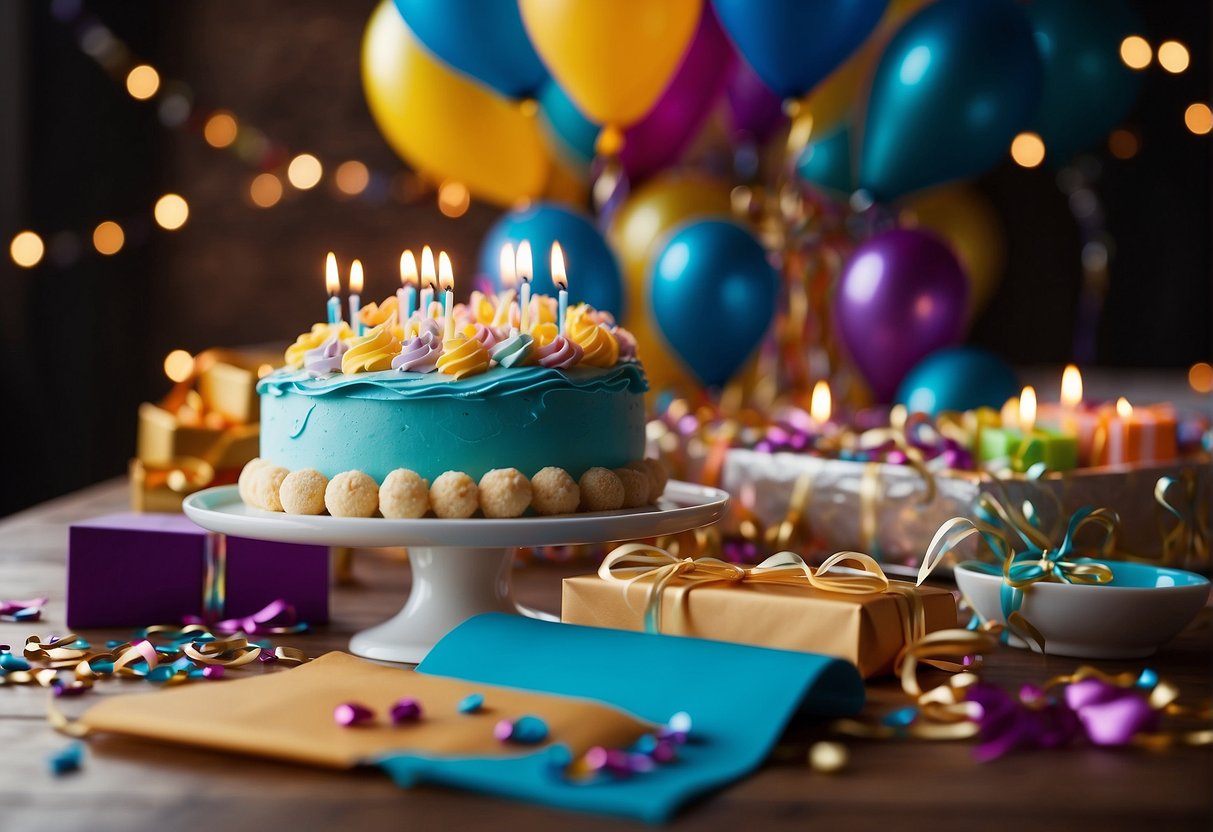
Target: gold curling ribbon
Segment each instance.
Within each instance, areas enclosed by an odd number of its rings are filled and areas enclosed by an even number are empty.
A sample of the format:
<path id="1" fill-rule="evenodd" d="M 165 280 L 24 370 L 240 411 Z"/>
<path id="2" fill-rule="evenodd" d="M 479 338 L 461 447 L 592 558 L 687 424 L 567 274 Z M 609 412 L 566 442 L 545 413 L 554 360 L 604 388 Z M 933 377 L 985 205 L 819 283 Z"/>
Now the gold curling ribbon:
<path id="1" fill-rule="evenodd" d="M 1196 470 L 1187 467 L 1178 477 L 1159 477 L 1154 489 L 1154 499 L 1160 509 L 1158 523 L 1162 541 L 1162 558 L 1165 565 L 1183 568 L 1208 562 L 1210 557 L 1210 538 L 1209 501 L 1200 499 L 1200 485 Z M 1175 518 L 1176 522 L 1167 529 L 1166 514 Z"/>

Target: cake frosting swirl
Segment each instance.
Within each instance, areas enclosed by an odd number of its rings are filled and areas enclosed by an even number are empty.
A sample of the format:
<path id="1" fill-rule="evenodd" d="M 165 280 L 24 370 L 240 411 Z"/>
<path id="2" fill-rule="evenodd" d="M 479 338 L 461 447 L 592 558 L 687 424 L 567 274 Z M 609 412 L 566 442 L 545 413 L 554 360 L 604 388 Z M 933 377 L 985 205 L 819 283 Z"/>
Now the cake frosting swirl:
<path id="1" fill-rule="evenodd" d="M 438 370 L 442 373 L 460 379 L 485 372 L 489 367 L 491 359 L 489 352 L 479 341 L 460 335 L 453 338 L 444 340 L 442 354 L 438 359 Z"/>
<path id="2" fill-rule="evenodd" d="M 333 333 L 324 341 L 322 345 L 305 353 L 303 359 L 303 367 L 308 374 L 314 376 L 321 376 L 341 371 L 342 358 L 349 349 L 348 345 L 342 340 L 337 333 Z"/>
<path id="3" fill-rule="evenodd" d="M 351 340 L 349 349 L 342 358 L 342 374 L 349 374 L 380 371 L 391 369 L 391 361 L 400 351 L 400 342 L 394 339 L 385 324 L 376 327 L 363 336 Z"/>
<path id="4" fill-rule="evenodd" d="M 428 373 L 436 371 L 438 366 L 438 361 L 443 351 L 441 340 L 434 332 L 428 329 L 423 329 L 421 334 L 410 339 L 404 344 L 399 354 L 392 359 L 391 367 L 396 370 L 407 372 Z"/>
<path id="5" fill-rule="evenodd" d="M 535 354 L 536 362 L 545 368 L 568 369 L 578 364 L 582 357 L 583 351 L 580 345 L 563 335 L 557 335 L 552 341 L 536 349 Z"/>

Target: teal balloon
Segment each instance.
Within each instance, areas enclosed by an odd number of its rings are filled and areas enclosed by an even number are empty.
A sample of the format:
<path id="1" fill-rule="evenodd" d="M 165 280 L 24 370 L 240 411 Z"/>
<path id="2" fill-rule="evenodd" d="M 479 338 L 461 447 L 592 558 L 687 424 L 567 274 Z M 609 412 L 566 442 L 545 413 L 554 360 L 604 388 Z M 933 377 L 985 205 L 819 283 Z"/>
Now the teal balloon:
<path id="1" fill-rule="evenodd" d="M 602 127 L 584 116 L 564 91 L 555 81 L 549 80 L 540 90 L 538 98 L 540 123 L 550 142 L 573 166 L 589 168 L 596 155 L 595 145 Z"/>
<path id="2" fill-rule="evenodd" d="M 821 189 L 840 195 L 850 195 L 856 188 L 852 166 L 851 141 L 851 131 L 844 127 L 824 138 L 807 145 L 798 162 L 797 173 L 804 180 Z"/>
<path id="3" fill-rule="evenodd" d="M 933 417 L 944 411 L 964 411 L 983 407 L 1000 408 L 1010 398 L 1019 394 L 1021 388 L 1015 372 L 999 357 L 982 349 L 971 347 L 953 347 L 932 353 L 911 369 L 897 391 L 895 402 L 904 405 L 912 412 L 923 412 Z"/>
<path id="4" fill-rule="evenodd" d="M 1131 110 L 1141 85 L 1141 73 L 1129 69 L 1120 58 L 1119 51 L 1122 40 L 1129 35 L 1143 31 L 1141 22 L 1128 0 L 1034 0 L 1026 7 L 1044 69 L 1044 88 L 1030 128 L 1042 137 L 1046 147 L 1046 158 L 1061 164 L 1089 145 L 1104 138 Z"/>
<path id="5" fill-rule="evenodd" d="M 766 85 L 782 98 L 797 98 L 805 95 L 856 50 L 875 28 L 886 8 L 889 0 L 713 0 L 713 6 L 722 25 L 738 50 Z"/>
<path id="6" fill-rule="evenodd" d="M 533 269 L 532 291 L 555 296 L 557 291 L 551 279 L 550 250 L 554 242 L 560 242 L 566 263 L 569 297 L 572 303 L 584 302 L 612 314 L 620 321 L 625 320 L 626 310 L 620 266 L 601 233 L 587 215 L 555 203 L 537 202 L 523 209 L 511 211 L 502 216 L 489 231 L 481 246 L 478 272 L 489 277 L 496 288 L 500 289 L 500 251 L 507 241 L 516 248 L 524 240 L 528 240 L 532 246 Z"/>
<path id="7" fill-rule="evenodd" d="M 780 281 L 761 244 L 743 227 L 725 220 L 698 220 L 674 228 L 649 270 L 648 281 L 650 308 L 662 336 L 696 377 L 706 386 L 721 387 L 735 375 L 762 340 L 773 319 Z"/>
<path id="8" fill-rule="evenodd" d="M 1031 26 L 1022 6 L 1009 0 L 938 0 L 909 19 L 888 44 L 875 70 L 868 99 L 859 162 L 859 185 L 878 200 L 888 201 L 932 185 L 975 176 L 1006 157 L 1013 137 L 1027 126 L 1039 101 L 1044 77 Z"/>
<path id="9" fill-rule="evenodd" d="M 394 0 L 397 9 L 411 30 L 428 50 L 445 63 L 509 98 L 522 99 L 535 97 L 549 76 L 526 34 L 517 2 L 508 0 Z"/>

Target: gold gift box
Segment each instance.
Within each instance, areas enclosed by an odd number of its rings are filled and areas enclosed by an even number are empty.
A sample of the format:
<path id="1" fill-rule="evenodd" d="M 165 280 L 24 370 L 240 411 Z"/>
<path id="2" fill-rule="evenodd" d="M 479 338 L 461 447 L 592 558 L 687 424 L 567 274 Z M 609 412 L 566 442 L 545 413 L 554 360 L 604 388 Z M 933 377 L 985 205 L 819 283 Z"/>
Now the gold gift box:
<path id="1" fill-rule="evenodd" d="M 203 460 L 192 458 L 176 458 L 163 465 L 149 465 L 138 459 L 131 459 L 128 470 L 131 482 L 131 504 L 134 511 L 152 513 L 181 513 L 183 499 L 190 494 L 210 486 L 229 484 L 236 482 L 240 469 L 233 468 L 217 471 Z"/>
<path id="2" fill-rule="evenodd" d="M 259 425 L 255 423 L 235 426 L 222 429 L 182 425 L 175 414 L 155 404 L 143 403 L 139 409 L 136 457 L 142 462 L 153 465 L 163 465 L 175 458 L 186 457 L 205 459 L 217 469 L 240 468 L 259 454 Z"/>
<path id="3" fill-rule="evenodd" d="M 662 633 L 834 656 L 852 662 L 865 678 L 892 672 L 898 654 L 904 646 L 903 621 L 908 612 L 905 599 L 894 593 L 859 595 L 830 592 L 807 587 L 743 583 L 695 586 L 682 578 L 673 579 L 661 596 Z M 644 630 L 644 612 L 652 585 L 640 580 L 627 586 L 590 575 L 563 579 L 562 622 L 634 631 Z M 928 632 L 957 626 L 957 606 L 951 591 L 922 586 L 918 590 L 922 603 Z"/>
<path id="4" fill-rule="evenodd" d="M 239 424 L 255 423 L 259 421 L 259 398 L 256 392 L 257 377 L 255 368 L 249 368 L 222 361 L 218 361 L 202 369 L 197 378 L 197 388 L 207 412 L 216 412 L 232 423 Z"/>

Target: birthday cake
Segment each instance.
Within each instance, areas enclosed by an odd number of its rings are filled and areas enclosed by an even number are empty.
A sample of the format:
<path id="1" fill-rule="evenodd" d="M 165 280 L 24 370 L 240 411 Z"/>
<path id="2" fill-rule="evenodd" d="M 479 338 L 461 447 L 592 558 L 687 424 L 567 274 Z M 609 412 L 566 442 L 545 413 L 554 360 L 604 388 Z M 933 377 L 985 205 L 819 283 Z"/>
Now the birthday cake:
<path id="1" fill-rule="evenodd" d="M 572 307 L 560 327 L 556 298 L 534 295 L 523 316 L 511 293 L 499 298 L 474 292 L 470 302 L 445 309 L 435 302 L 404 316 L 396 296 L 358 310 L 359 335 L 344 322 L 316 324 L 286 350 L 286 365 L 260 380 L 261 418 L 260 455 L 242 473 L 240 493 L 246 503 L 267 510 L 342 516 L 420 517 L 517 516 L 527 512 L 550 514 L 639 507 L 656 501 L 666 481 L 657 462 L 644 460 L 646 382 L 631 336 L 607 315 L 583 304 Z"/>

